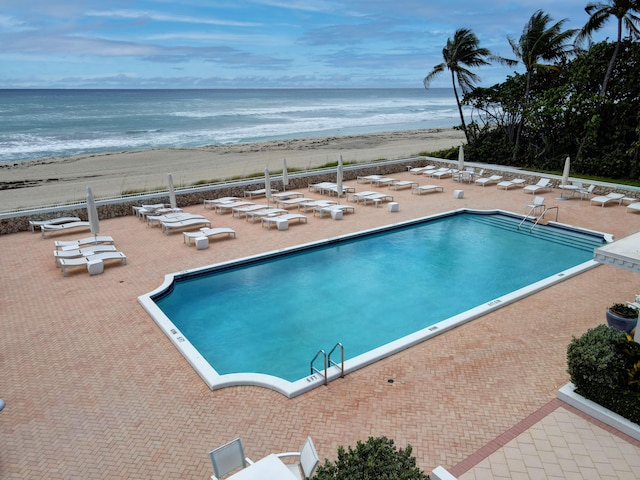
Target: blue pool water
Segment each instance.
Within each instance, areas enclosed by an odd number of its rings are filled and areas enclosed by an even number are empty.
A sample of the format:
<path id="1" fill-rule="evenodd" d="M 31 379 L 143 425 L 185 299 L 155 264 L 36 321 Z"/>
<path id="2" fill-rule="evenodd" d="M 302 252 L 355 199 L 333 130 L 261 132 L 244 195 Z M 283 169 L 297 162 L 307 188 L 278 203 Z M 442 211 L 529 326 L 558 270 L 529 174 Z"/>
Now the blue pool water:
<path id="1" fill-rule="evenodd" d="M 154 296 L 155 303 L 183 335 L 219 374 L 257 371 L 295 382 L 309 374 L 309 363 L 319 349 L 330 350 L 338 341 L 344 345 L 346 359 L 354 357 L 592 259 L 593 249 L 603 243 L 602 236 L 572 232 L 564 228 L 538 226 L 530 233 L 530 226 L 517 229 L 520 217 L 498 214 L 459 213 L 434 219 L 290 253 L 261 258 L 177 278 L 169 291 Z"/>

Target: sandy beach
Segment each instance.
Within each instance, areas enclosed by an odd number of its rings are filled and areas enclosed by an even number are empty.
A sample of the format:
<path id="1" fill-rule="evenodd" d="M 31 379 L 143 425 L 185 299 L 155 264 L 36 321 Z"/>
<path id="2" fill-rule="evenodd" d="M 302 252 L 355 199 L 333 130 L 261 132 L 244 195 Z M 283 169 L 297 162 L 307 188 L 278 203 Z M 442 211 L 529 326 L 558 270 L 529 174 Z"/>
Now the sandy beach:
<path id="1" fill-rule="evenodd" d="M 191 148 L 146 150 L 87 155 L 22 162 L 16 162 L 0 165 L 0 211 L 4 211 L 83 200 L 86 194 L 86 187 L 91 186 L 96 198 L 113 197 L 125 193 L 166 189 L 166 175 L 171 171 L 177 188 L 200 182 L 211 182 L 253 175 L 263 171 L 266 165 L 272 171 L 281 171 L 284 157 L 289 169 L 305 170 L 336 161 L 341 154 L 345 162 L 362 163 L 380 159 L 396 159 L 414 156 L 421 152 L 431 152 L 463 144 L 465 135 L 459 130 L 445 128 L 344 136 L 283 140 L 257 143 Z"/>

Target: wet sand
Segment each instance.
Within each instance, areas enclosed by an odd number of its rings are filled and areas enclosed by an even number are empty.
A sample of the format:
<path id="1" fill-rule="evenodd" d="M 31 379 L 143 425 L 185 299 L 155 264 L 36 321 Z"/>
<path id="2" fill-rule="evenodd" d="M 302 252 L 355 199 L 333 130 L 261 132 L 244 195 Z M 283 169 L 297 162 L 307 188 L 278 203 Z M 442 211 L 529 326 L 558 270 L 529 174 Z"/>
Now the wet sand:
<path id="1" fill-rule="evenodd" d="M 360 163 L 383 159 L 407 158 L 423 152 L 432 152 L 460 145 L 464 142 L 463 132 L 453 129 L 431 129 L 346 136 L 284 140 L 257 143 L 191 148 L 146 150 L 86 155 L 0 164 L 0 211 L 83 200 L 86 195 L 86 187 L 91 186 L 96 198 L 111 197 L 134 192 L 160 190 L 166 189 L 166 175 L 171 172 L 177 188 L 200 182 L 205 183 L 255 175 L 263 171 L 266 165 L 271 171 L 282 171 L 284 157 L 289 169 L 305 170 L 336 162 L 341 154 L 345 162 Z"/>

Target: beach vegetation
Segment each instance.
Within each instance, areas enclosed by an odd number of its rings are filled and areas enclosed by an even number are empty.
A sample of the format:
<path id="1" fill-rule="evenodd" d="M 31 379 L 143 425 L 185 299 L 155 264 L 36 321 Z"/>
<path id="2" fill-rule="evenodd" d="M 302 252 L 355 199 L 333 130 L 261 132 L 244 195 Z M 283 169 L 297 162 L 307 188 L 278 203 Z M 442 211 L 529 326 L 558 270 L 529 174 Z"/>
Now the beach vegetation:
<path id="1" fill-rule="evenodd" d="M 478 76 L 469 69 L 489 64 L 490 50 L 480 47 L 478 38 L 470 29 L 460 28 L 455 33 L 453 39 L 449 38 L 442 52 L 444 62 L 434 66 L 430 73 L 422 81 L 427 90 L 432 80 L 442 74 L 445 70 L 449 70 L 462 126 L 468 144 L 469 136 L 462 107 L 458 85 L 463 95 L 471 91 L 479 80 Z"/>
<path id="2" fill-rule="evenodd" d="M 603 2 L 590 3 L 584 8 L 589 16 L 588 21 L 578 33 L 576 40 L 577 44 L 581 44 L 586 39 L 590 40 L 593 32 L 598 30 L 612 17 L 616 17 L 617 27 L 617 34 L 615 42 L 615 47 L 611 55 L 606 72 L 600 87 L 600 93 L 605 94 L 609 83 L 618 54 L 622 45 L 622 40 L 623 26 L 628 32 L 630 38 L 640 39 L 640 31 L 638 27 L 640 24 L 640 2 L 637 0 L 608 0 Z"/>
<path id="3" fill-rule="evenodd" d="M 561 68 L 563 62 L 573 54 L 573 45 L 571 41 L 575 34 L 576 29 L 563 30 L 563 26 L 567 19 L 552 23 L 551 17 L 541 10 L 537 10 L 530 18 L 525 26 L 521 35 L 517 41 L 512 37 L 508 37 L 509 44 L 517 60 L 511 62 L 516 65 L 519 60 L 525 68 L 524 86 L 521 98 L 520 114 L 517 120 L 513 152 L 513 158 L 517 158 L 523 126 L 530 103 L 530 97 L 532 77 L 536 71 L 557 70 Z"/>
<path id="4" fill-rule="evenodd" d="M 416 466 L 416 458 L 411 455 L 412 451 L 411 445 L 407 445 L 406 449 L 397 449 L 393 440 L 386 437 L 370 437 L 366 442 L 358 441 L 354 449 L 350 446 L 346 449 L 342 446 L 338 446 L 337 458 L 334 463 L 326 459 L 324 464 L 318 466 L 312 478 L 316 480 L 354 480 L 377 479 L 400 480 L 427 480 L 431 478 Z"/>
<path id="5" fill-rule="evenodd" d="M 469 159 L 542 171 L 562 171 L 565 157 L 572 156 L 572 175 L 617 179 L 629 183 L 640 180 L 640 82 L 636 81 L 640 74 L 640 44 L 627 37 L 621 44 L 606 95 L 600 95 L 601 83 L 616 45 L 609 42 L 594 43 L 588 50 L 579 52 L 574 58 L 564 60 L 559 69 L 534 70 L 529 78 L 522 74 L 514 74 L 501 83 L 488 88 L 477 88 L 465 96 L 463 103 L 471 107 L 473 121 L 468 127 L 474 131 L 473 140 L 465 150 Z M 527 110 L 521 110 L 522 93 L 528 88 Z M 521 136 L 515 151 L 517 132 L 521 127 Z"/>

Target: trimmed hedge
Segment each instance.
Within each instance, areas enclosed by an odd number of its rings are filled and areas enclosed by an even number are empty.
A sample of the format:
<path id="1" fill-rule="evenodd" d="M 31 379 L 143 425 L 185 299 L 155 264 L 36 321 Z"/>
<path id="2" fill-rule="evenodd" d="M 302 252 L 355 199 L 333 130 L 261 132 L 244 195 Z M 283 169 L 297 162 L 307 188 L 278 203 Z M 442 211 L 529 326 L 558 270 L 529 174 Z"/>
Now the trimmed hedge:
<path id="1" fill-rule="evenodd" d="M 326 459 L 324 464 L 319 466 L 312 478 L 318 480 L 428 480 L 429 476 L 416 467 L 416 458 L 411 456 L 412 448 L 409 444 L 405 450 L 397 450 L 393 441 L 385 437 L 370 437 L 365 443 L 358 441 L 355 450 L 350 445 L 346 451 L 341 445 L 338 449 L 338 458 L 334 463 Z"/>
<path id="2" fill-rule="evenodd" d="M 640 424 L 640 345 L 624 332 L 605 325 L 601 325 L 587 331 L 581 338 L 573 338 L 567 349 L 567 370 L 577 393 L 587 398 L 635 423 Z"/>

